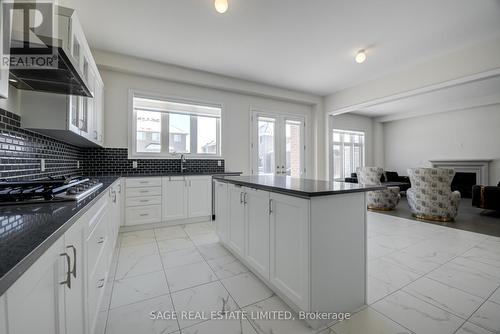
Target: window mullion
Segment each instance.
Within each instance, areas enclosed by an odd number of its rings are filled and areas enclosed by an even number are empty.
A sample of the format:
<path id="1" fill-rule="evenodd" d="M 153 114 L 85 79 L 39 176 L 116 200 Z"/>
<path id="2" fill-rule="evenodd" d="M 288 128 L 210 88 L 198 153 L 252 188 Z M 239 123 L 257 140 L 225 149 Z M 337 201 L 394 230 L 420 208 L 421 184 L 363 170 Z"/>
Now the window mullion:
<path id="1" fill-rule="evenodd" d="M 161 125 L 160 142 L 161 150 L 160 150 L 162 155 L 167 155 L 170 153 L 169 146 L 169 114 L 167 113 L 162 113 L 161 116 Z"/>
<path id="2" fill-rule="evenodd" d="M 190 154 L 197 154 L 197 135 L 198 137 L 197 130 L 197 124 L 198 120 L 196 116 L 190 116 L 190 138 L 191 136 L 190 145 Z"/>

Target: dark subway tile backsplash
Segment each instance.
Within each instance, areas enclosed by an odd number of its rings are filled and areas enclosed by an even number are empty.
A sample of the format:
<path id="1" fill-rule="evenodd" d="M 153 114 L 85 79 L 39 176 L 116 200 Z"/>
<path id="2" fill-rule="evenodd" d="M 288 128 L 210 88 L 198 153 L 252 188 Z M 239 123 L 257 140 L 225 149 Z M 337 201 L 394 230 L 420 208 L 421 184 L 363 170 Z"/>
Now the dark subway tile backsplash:
<path id="1" fill-rule="evenodd" d="M 17 115 L 4 110 L 0 108 L 0 178 L 10 180 L 45 178 L 51 176 L 60 176 L 87 175 L 91 176 L 110 175 L 144 175 L 176 172 L 180 170 L 180 159 L 139 159 L 129 160 L 127 148 L 79 148 L 37 133 L 20 128 L 21 118 Z M 218 160 L 208 159 L 188 159 L 186 163 L 187 171 L 195 173 L 216 173 L 224 171 L 224 160 L 220 161 L 222 166 L 218 166 Z M 45 172 L 41 171 L 41 159 L 45 159 L 46 168 Z M 132 161 L 137 161 L 138 168 L 132 168 Z M 76 168 L 79 160 L 81 168 Z"/>

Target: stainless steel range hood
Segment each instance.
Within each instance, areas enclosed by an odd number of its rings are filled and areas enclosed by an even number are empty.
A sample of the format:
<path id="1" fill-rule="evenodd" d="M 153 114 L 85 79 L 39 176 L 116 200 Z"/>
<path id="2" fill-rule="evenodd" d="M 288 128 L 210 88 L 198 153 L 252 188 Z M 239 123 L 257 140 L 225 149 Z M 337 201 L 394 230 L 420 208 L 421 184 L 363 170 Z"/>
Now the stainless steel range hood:
<path id="1" fill-rule="evenodd" d="M 87 81 L 87 69 L 84 69 L 83 60 L 83 46 L 79 44 L 77 49 L 71 48 L 75 42 L 75 23 L 74 10 L 56 5 L 54 23 L 58 29 L 53 31 L 54 36 L 45 36 L 32 31 L 31 37 L 23 31 L 22 23 L 13 20 L 11 36 L 10 54 L 11 58 L 10 75 L 10 84 L 19 89 L 54 93 L 68 95 L 75 95 L 87 97 L 93 97 Z M 53 61 L 49 66 L 45 63 L 39 66 L 39 60 Z M 19 62 L 20 66 L 13 66 L 13 62 Z M 25 66 L 23 61 L 27 61 L 30 66 Z M 39 40 L 33 43 L 33 36 Z M 27 59 L 37 59 L 30 63 Z"/>

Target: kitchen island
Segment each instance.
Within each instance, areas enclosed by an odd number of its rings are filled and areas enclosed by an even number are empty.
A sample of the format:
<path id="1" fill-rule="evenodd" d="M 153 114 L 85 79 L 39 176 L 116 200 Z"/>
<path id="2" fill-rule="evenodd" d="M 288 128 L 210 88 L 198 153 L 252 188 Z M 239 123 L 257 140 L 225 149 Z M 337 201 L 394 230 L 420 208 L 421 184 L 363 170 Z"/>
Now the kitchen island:
<path id="1" fill-rule="evenodd" d="M 366 211 L 365 192 L 385 188 L 378 186 L 365 186 L 357 184 L 293 178 L 285 176 L 239 176 L 235 177 L 215 177 L 216 230 L 222 244 L 247 266 L 296 312 L 331 314 L 353 312 L 366 304 Z M 317 328 L 331 321 L 315 319 L 312 313 L 310 319 L 305 319 L 311 327 Z"/>

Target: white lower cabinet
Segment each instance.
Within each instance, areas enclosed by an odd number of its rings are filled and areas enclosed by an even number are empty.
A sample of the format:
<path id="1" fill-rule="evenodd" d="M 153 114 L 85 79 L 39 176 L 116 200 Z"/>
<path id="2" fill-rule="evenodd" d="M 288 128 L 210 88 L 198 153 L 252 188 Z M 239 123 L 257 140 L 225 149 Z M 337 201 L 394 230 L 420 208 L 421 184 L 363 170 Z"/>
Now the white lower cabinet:
<path id="1" fill-rule="evenodd" d="M 93 334 L 96 323 L 98 312 L 103 299 L 103 295 L 113 250 L 111 246 L 115 244 L 121 219 L 120 198 L 120 180 L 110 187 L 110 191 L 100 198 L 57 240 L 43 254 L 0 298 L 0 334 L 22 334 L 39 333 L 62 334 Z"/>
<path id="2" fill-rule="evenodd" d="M 270 259 L 269 254 L 270 227 L 269 226 L 269 206 L 270 194 L 266 191 L 244 188 L 244 199 L 246 222 L 246 244 L 245 257 L 258 273 L 267 278 L 269 278 Z"/>
<path id="3" fill-rule="evenodd" d="M 244 256 L 245 242 L 245 209 L 243 200 L 244 192 L 242 187 L 230 184 L 228 186 L 229 204 L 228 217 L 229 223 L 227 243 L 230 248 L 240 256 Z"/>
<path id="4" fill-rule="evenodd" d="M 270 276 L 270 282 L 293 302 L 303 310 L 309 309 L 309 220 L 309 200 L 272 193 L 270 195 L 270 261 L 271 265 Z"/>
<path id="5" fill-rule="evenodd" d="M 217 232 L 222 242 L 237 255 L 256 273 L 284 297 L 303 310 L 308 311 L 310 302 L 309 284 L 310 280 L 309 258 L 310 254 L 309 248 L 310 200 L 253 189 L 232 184 L 226 184 L 224 189 L 223 182 L 216 181 L 216 216 Z M 228 204 L 226 209 L 222 201 Z"/>
<path id="6" fill-rule="evenodd" d="M 214 183 L 215 190 L 214 192 L 215 200 L 215 223 L 216 231 L 221 241 L 227 242 L 228 234 L 228 225 L 229 221 L 228 216 L 228 202 L 229 198 L 228 193 L 228 187 L 227 183 L 216 181 Z"/>
<path id="7" fill-rule="evenodd" d="M 212 177 L 208 176 L 192 176 L 187 178 L 188 184 L 188 217 L 191 218 L 211 216 L 212 202 Z"/>
<path id="8" fill-rule="evenodd" d="M 60 237 L 6 292 L 7 299 L 8 329 L 9 334 L 53 333 L 55 334 L 64 333 L 65 320 L 64 313 L 64 293 L 70 278 L 68 274 L 71 266 L 70 259 L 64 251 L 64 237 Z"/>
<path id="9" fill-rule="evenodd" d="M 185 219 L 188 217 L 188 181 L 183 177 L 164 177 L 162 181 L 163 188 L 162 190 L 163 212 L 163 220 L 166 221 Z"/>

